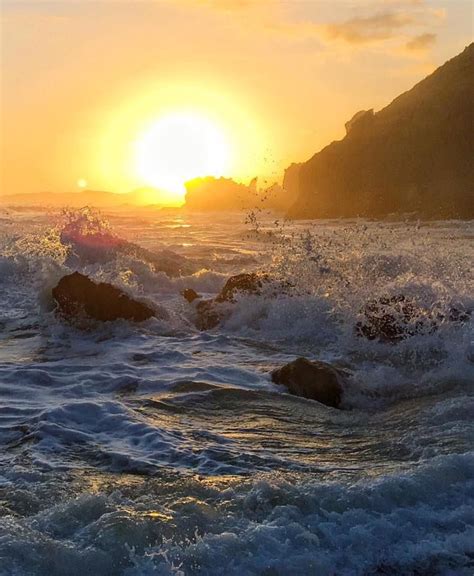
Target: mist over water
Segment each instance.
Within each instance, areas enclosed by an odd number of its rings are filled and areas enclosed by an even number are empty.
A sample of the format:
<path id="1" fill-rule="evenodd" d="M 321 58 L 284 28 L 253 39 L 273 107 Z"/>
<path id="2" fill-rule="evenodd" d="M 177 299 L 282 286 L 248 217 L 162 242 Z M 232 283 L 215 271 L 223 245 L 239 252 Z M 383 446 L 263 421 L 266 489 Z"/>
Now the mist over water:
<path id="1" fill-rule="evenodd" d="M 125 576 L 223 574 L 275 576 L 290 574 L 353 575 L 469 575 L 474 569 L 474 429 L 474 316 L 461 323 L 448 321 L 450 309 L 474 310 L 474 223 L 434 222 L 305 221 L 292 224 L 267 215 L 194 214 L 176 211 L 100 214 L 88 210 L 65 214 L 0 212 L 0 575 L 108 574 Z M 75 270 L 113 284 L 153 304 L 160 314 L 142 324 L 106 323 L 84 332 L 56 318 L 50 290 L 62 276 Z M 287 394 L 270 382 L 269 371 L 299 356 L 328 361 L 351 372 L 342 411 Z M 267 271 L 283 290 L 265 287 L 263 295 L 239 295 L 220 327 L 201 333 L 194 325 L 196 312 L 179 293 L 189 287 L 206 296 L 215 296 L 230 275 L 245 271 Z M 370 299 L 401 294 L 417 304 L 416 335 L 394 344 L 370 341 L 354 333 L 364 306 Z M 100 250 L 78 250 L 73 235 L 92 233 L 123 239 Z"/>

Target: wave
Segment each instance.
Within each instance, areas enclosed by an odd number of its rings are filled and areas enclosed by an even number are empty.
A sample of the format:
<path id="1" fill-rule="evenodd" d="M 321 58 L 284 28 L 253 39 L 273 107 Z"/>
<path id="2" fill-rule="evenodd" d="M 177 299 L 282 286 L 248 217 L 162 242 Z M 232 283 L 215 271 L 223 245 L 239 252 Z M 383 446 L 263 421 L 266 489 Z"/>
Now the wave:
<path id="1" fill-rule="evenodd" d="M 472 515 L 474 495 L 474 456 L 472 446 L 474 359 L 473 315 L 453 320 L 451 309 L 473 310 L 472 223 L 384 224 L 367 222 L 263 223 L 254 234 L 229 216 L 189 218 L 189 226 L 169 218 L 123 216 L 109 223 L 95 211 L 83 210 L 64 215 L 15 215 L 0 236 L 0 480 L 0 575 L 17 576 L 104 574 L 122 576 L 218 574 L 260 575 L 307 574 L 364 576 L 465 576 L 474 570 Z M 167 310 L 167 315 L 135 326 L 122 321 L 101 324 L 86 333 L 64 323 L 55 315 L 50 291 L 61 276 L 77 269 L 96 280 L 108 281 Z M 350 372 L 342 411 L 289 395 L 270 381 L 270 370 L 302 355 L 334 363 Z M 180 294 L 190 287 L 206 298 L 215 297 L 231 274 L 262 271 L 274 279 L 258 294 L 240 294 L 228 305 L 220 326 L 203 333 L 195 327 L 195 309 Z M 404 337 L 392 342 L 363 338 L 356 328 L 370 300 L 404 296 L 415 311 Z"/>
<path id="2" fill-rule="evenodd" d="M 53 492 L 60 475 L 45 490 L 37 485 L 29 497 L 23 487 L 34 482 L 17 471 L 3 478 L 2 488 L 11 492 L 7 502 L 13 513 L 2 522 L 0 548 L 3 563 L 0 574 L 22 576 L 78 574 L 88 573 L 133 576 L 159 574 L 190 576 L 194 574 L 221 575 L 223 566 L 229 575 L 271 574 L 373 576 L 381 574 L 403 576 L 466 576 L 472 573 L 474 558 L 472 516 L 474 501 L 474 460 L 472 454 L 440 456 L 409 472 L 351 483 L 292 480 L 269 476 L 247 480 L 202 482 L 197 478 L 182 482 L 171 477 L 153 481 L 126 480 L 121 483 L 109 478 L 100 490 L 82 494 L 78 480 L 61 498 Z M 29 507 L 31 511 L 26 517 L 23 511 Z"/>
<path id="3" fill-rule="evenodd" d="M 451 387 L 466 388 L 474 376 L 474 319 L 472 315 L 459 322 L 449 321 L 451 310 L 474 310 L 471 233 L 472 223 L 451 225 L 436 223 L 426 227 L 415 224 L 385 224 L 365 222 L 324 223 L 290 226 L 280 223 L 262 226 L 250 241 L 266 248 L 258 257 L 258 268 L 269 273 L 277 285 L 292 286 L 276 297 L 273 287 L 261 296 L 241 295 L 231 307 L 217 332 L 235 338 L 251 341 L 254 349 L 264 344 L 276 346 L 280 352 L 276 361 L 303 355 L 339 363 L 353 371 L 353 382 L 346 395 L 347 406 L 364 407 L 443 391 Z M 39 233 L 15 236 L 3 241 L 0 260 L 0 282 L 21 285 L 20 295 L 28 305 L 29 314 L 35 315 L 38 295 L 43 312 L 43 327 L 51 334 L 51 289 L 63 274 L 78 268 L 96 280 L 110 282 L 138 297 L 146 297 L 168 311 L 168 320 L 154 321 L 134 331 L 147 330 L 156 335 L 191 335 L 197 332 L 194 326 L 195 312 L 181 297 L 183 288 L 192 288 L 205 296 L 213 296 L 221 289 L 235 265 L 235 255 L 229 260 L 229 250 L 226 246 L 221 258 L 206 260 L 204 269 L 202 255 L 185 271 L 181 269 L 183 257 L 163 251 L 157 255 L 118 236 L 100 213 L 88 208 L 63 214 L 57 225 L 43 229 Z M 364 307 L 373 299 L 398 295 L 409 298 L 416 311 L 409 321 L 416 329 L 417 334 L 394 345 L 360 337 L 353 328 L 363 319 Z M 178 266 L 169 274 L 157 265 L 157 258 L 162 264 L 170 259 Z M 99 329 L 118 334 L 128 329 L 122 327 Z M 242 249 L 242 256 L 253 261 L 257 254 Z M 58 326 L 57 333 L 60 339 L 69 328 Z M 432 329 L 434 317 L 437 330 Z"/>

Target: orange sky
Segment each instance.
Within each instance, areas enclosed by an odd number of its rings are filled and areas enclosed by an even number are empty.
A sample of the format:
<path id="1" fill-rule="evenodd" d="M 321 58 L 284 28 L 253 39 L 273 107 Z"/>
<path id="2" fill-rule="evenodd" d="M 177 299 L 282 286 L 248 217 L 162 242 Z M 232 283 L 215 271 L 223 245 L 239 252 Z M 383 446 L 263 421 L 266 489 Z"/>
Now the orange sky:
<path id="1" fill-rule="evenodd" d="M 75 190 L 81 177 L 93 188 L 123 192 L 146 184 L 135 171 L 131 159 L 131 142 L 147 125 L 170 111 L 192 110 L 210 117 L 228 136 L 234 154 L 227 175 L 246 180 L 258 174 L 275 180 L 290 162 L 305 160 L 331 140 L 344 135 L 344 122 L 360 109 L 383 106 L 472 41 L 473 29 L 472 1 L 468 0 L 405 0 L 311 1 L 235 0 L 77 1 L 64 0 L 53 2 L 2 2 L 1 131 L 1 193 Z"/>

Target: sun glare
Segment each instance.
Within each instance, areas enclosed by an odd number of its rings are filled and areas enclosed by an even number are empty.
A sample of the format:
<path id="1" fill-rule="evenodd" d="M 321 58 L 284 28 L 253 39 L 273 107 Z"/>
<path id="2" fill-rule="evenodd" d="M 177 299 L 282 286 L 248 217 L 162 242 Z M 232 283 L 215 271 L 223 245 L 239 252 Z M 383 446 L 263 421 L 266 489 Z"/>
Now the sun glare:
<path id="1" fill-rule="evenodd" d="M 215 122 L 201 114 L 193 112 L 170 113 L 155 121 L 142 132 L 134 143 L 134 164 L 138 177 L 147 184 L 175 195 L 181 198 L 184 192 L 184 183 L 192 178 L 209 175 L 216 176 L 224 175 L 229 168 L 230 158 L 230 145 L 225 133 Z"/>
<path id="2" fill-rule="evenodd" d="M 199 78 L 199 82 L 189 78 L 186 82 L 170 79 L 163 83 L 155 84 L 146 79 L 134 86 L 130 94 L 123 93 L 118 101 L 101 110 L 100 119 L 103 127 L 88 173 L 94 175 L 94 186 L 119 192 L 139 191 L 144 204 L 159 204 L 169 206 L 183 205 L 185 198 L 185 181 L 202 176 L 231 177 L 240 181 L 248 181 L 267 167 L 265 163 L 267 135 L 259 114 L 255 112 L 254 103 L 244 94 L 214 86 L 210 80 Z"/>

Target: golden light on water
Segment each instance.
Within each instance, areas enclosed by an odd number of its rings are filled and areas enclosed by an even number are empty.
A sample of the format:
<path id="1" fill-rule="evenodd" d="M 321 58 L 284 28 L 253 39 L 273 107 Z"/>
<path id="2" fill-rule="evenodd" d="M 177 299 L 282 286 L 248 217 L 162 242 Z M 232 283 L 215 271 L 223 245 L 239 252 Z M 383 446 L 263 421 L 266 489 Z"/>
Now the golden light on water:
<path id="1" fill-rule="evenodd" d="M 178 111 L 166 115 L 151 123 L 138 137 L 133 146 L 133 161 L 138 177 L 149 185 L 176 195 L 182 197 L 186 181 L 199 176 L 223 176 L 230 168 L 231 152 L 229 140 L 222 128 L 213 121 L 198 112 L 188 111 Z"/>

